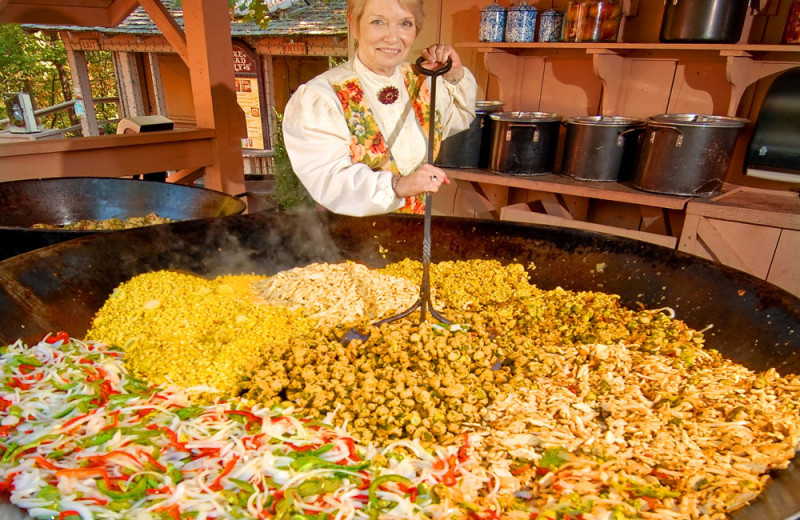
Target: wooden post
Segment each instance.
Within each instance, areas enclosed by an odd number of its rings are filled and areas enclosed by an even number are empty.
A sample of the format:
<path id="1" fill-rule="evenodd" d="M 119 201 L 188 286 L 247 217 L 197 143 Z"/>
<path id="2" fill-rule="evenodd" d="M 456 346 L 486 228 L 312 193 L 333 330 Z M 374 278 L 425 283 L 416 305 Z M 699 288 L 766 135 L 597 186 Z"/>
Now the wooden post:
<path id="1" fill-rule="evenodd" d="M 152 53 L 148 53 L 148 57 L 154 92 L 157 113 L 164 116 L 167 116 L 167 110 L 162 78 L 158 55 L 158 54 L 150 52 Z"/>
<path id="2" fill-rule="evenodd" d="M 100 135 L 91 90 L 85 52 L 74 50 L 66 46 L 67 55 L 70 68 L 73 79 L 73 90 L 76 103 L 75 107 L 80 119 L 82 131 L 84 137 Z"/>
<path id="3" fill-rule="evenodd" d="M 137 62 L 133 53 L 127 52 L 114 52 L 116 74 L 117 78 L 117 86 L 122 108 L 122 112 L 121 117 L 131 117 L 147 115 L 144 106 L 144 102 L 142 98 L 141 85 Z"/>
<path id="4" fill-rule="evenodd" d="M 233 194 L 245 192 L 241 139 L 246 136 L 246 125 L 243 113 L 237 102 L 234 87 L 234 70 L 229 15 L 227 3 L 216 0 L 183 0 L 184 23 L 194 104 L 198 127 L 215 129 L 216 135 L 212 152 L 214 156 L 213 164 L 206 168 L 205 187 Z"/>

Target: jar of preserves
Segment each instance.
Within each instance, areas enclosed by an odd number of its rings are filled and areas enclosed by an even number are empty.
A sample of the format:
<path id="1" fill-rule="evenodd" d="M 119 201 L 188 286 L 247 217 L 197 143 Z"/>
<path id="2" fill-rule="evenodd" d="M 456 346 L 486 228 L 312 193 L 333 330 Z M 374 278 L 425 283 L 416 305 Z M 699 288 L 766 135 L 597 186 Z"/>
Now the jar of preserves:
<path id="1" fill-rule="evenodd" d="M 511 6 L 508 10 L 505 31 L 505 42 L 534 42 L 536 22 L 538 11 L 535 7 L 529 5 L 523 0 L 520 4 Z"/>
<path id="2" fill-rule="evenodd" d="M 564 15 L 564 13 L 551 8 L 539 14 L 539 21 L 538 42 L 558 42 L 561 38 L 562 26 Z"/>
<path id="3" fill-rule="evenodd" d="M 498 5 L 496 0 L 494 4 L 486 6 L 481 9 L 481 17 L 479 33 L 479 40 L 482 42 L 503 42 L 504 38 L 505 28 L 507 16 L 507 10 L 505 7 Z"/>
<path id="4" fill-rule="evenodd" d="M 562 41 L 579 42 L 613 42 L 617 40 L 622 11 L 618 0 L 571 0 L 568 4 L 564 19 L 562 33 Z"/>
<path id="5" fill-rule="evenodd" d="M 800 44 L 800 0 L 795 0 L 790 7 L 781 42 L 784 44 Z"/>

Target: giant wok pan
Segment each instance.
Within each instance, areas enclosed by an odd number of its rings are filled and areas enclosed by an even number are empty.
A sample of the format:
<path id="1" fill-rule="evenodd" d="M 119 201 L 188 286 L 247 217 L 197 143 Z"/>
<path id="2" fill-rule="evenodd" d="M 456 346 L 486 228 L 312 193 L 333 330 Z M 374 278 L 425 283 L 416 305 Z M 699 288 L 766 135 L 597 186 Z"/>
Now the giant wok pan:
<path id="1" fill-rule="evenodd" d="M 293 214 L 261 213 L 176 223 L 89 236 L 34 251 L 0 262 L 0 341 L 11 342 L 19 338 L 38 341 L 45 332 L 62 330 L 82 338 L 94 314 L 118 284 L 140 273 L 160 269 L 186 270 L 209 276 L 246 273 L 268 274 L 313 262 L 355 260 L 376 268 L 405 258 L 420 259 L 424 223 L 419 218 L 400 216 L 354 218 L 316 212 Z M 550 227 L 437 217 L 432 227 L 432 261 L 485 258 L 537 266 L 529 273 L 533 283 L 544 289 L 560 286 L 566 289 L 600 291 L 618 294 L 626 306 L 673 307 L 678 317 L 697 329 L 713 326 L 706 334 L 708 346 L 753 369 L 762 370 L 773 367 L 783 374 L 800 372 L 800 299 L 747 274 L 666 248 L 614 236 Z M 797 457 L 789 469 L 775 473 L 773 482 L 755 502 L 732 515 L 735 520 L 800 518 L 800 461 Z"/>
<path id="2" fill-rule="evenodd" d="M 245 202 L 224 193 L 202 188 L 168 183 L 140 181 L 131 179 L 78 177 L 0 182 L 0 260 L 25 252 L 75 238 L 108 231 L 91 231 L 52 229 L 30 229 L 34 224 L 41 223 L 57 226 L 82 220 L 103 220 L 114 218 L 142 217 L 151 212 L 174 221 L 225 216 L 241 213 L 245 208 Z"/>

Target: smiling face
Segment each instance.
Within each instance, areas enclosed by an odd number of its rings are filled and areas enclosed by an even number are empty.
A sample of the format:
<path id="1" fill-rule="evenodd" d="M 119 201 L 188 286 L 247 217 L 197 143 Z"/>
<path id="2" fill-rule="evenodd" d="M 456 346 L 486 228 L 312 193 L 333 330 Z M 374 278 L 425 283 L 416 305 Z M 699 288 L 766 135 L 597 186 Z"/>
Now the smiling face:
<path id="1" fill-rule="evenodd" d="M 353 36 L 358 40 L 358 47 L 357 54 L 362 63 L 375 73 L 386 76 L 391 76 L 397 66 L 405 60 L 409 53 L 417 33 L 417 28 L 414 15 L 400 4 L 399 0 L 366 0 L 361 18 L 354 24 Z"/>

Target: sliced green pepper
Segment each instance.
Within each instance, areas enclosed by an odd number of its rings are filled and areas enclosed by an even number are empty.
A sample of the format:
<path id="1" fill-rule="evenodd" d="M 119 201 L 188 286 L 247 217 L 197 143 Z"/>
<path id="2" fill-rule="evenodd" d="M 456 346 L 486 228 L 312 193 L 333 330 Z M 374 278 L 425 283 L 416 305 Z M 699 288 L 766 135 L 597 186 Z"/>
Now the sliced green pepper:
<path id="1" fill-rule="evenodd" d="M 107 496 L 116 500 L 137 499 L 143 496 L 148 488 L 148 483 L 146 478 L 139 478 L 133 485 L 129 485 L 128 489 L 124 491 L 118 491 L 110 489 L 103 479 L 96 482 L 97 489 Z"/>
<path id="2" fill-rule="evenodd" d="M 352 466 L 346 465 L 341 465 L 330 462 L 313 455 L 303 455 L 305 456 L 299 457 L 290 463 L 290 467 L 295 470 L 300 472 L 312 469 L 328 469 L 350 471 L 359 471 L 367 468 L 370 464 L 369 460 Z"/>

